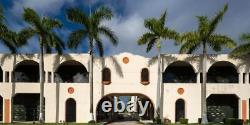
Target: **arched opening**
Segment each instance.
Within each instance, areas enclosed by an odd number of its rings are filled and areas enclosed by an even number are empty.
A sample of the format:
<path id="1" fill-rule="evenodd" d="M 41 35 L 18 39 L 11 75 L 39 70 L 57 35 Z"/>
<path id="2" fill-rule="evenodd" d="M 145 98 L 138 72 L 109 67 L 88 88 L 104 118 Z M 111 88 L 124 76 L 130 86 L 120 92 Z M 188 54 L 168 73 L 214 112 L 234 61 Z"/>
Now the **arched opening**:
<path id="1" fill-rule="evenodd" d="M 110 84 L 111 82 L 111 72 L 109 68 L 104 68 L 102 71 L 102 83 L 105 84 Z"/>
<path id="2" fill-rule="evenodd" d="M 175 122 L 178 122 L 181 118 L 185 118 L 185 101 L 182 99 L 178 99 L 175 104 Z"/>
<path id="3" fill-rule="evenodd" d="M 32 60 L 25 60 L 21 62 L 16 65 L 14 71 L 14 75 L 13 77 L 15 82 L 39 82 L 39 64 L 36 62 Z"/>
<path id="4" fill-rule="evenodd" d="M 219 61 L 221 62 L 217 62 L 212 65 L 209 69 L 207 75 L 207 82 L 210 83 L 238 83 L 239 78 L 237 70 L 234 64 L 233 64 L 229 62 L 223 61 Z"/>
<path id="5" fill-rule="evenodd" d="M 239 99 L 236 95 L 232 94 L 211 94 L 207 99 L 207 114 L 209 122 L 221 122 L 226 118 L 238 118 L 238 103 Z"/>
<path id="6" fill-rule="evenodd" d="M 139 94 L 111 94 L 105 96 L 98 102 L 96 110 L 96 118 L 98 122 L 111 121 L 125 121 L 132 120 L 136 121 L 141 119 L 142 120 L 153 120 L 154 116 L 154 107 L 152 102 L 147 96 Z M 106 103 L 110 103 L 109 107 L 104 109 L 102 107 L 105 105 L 109 105 Z M 143 106 L 146 107 L 144 111 L 142 108 L 139 108 Z"/>
<path id="7" fill-rule="evenodd" d="M 65 121 L 68 122 L 76 122 L 76 101 L 74 99 L 70 98 L 66 100 L 66 108 L 65 112 L 66 110 L 65 117 Z"/>
<path id="8" fill-rule="evenodd" d="M 176 62 L 175 62 L 169 65 L 165 70 L 163 74 L 163 83 L 196 83 L 196 74 L 193 68 L 189 63 L 182 61 L 178 61 Z"/>
<path id="9" fill-rule="evenodd" d="M 3 121 L 3 99 L 1 95 L 0 98 L 0 121 Z"/>
<path id="10" fill-rule="evenodd" d="M 141 83 L 145 85 L 149 84 L 149 70 L 147 68 L 143 68 L 141 72 Z"/>
<path id="11" fill-rule="evenodd" d="M 13 114 L 14 112 L 14 121 L 38 121 L 39 115 L 39 110 L 40 94 L 27 94 L 21 93 L 23 94 L 18 94 L 14 96 L 14 100 L 13 104 L 14 108 Z M 45 100 L 44 103 L 45 104 Z M 45 107 L 45 105 L 43 106 Z"/>
<path id="12" fill-rule="evenodd" d="M 72 60 L 68 61 L 66 61 L 61 64 L 60 65 L 56 71 L 54 76 L 55 82 L 64 83 L 88 83 L 89 79 L 88 77 L 88 73 L 84 65 L 83 65 L 79 62 Z"/>

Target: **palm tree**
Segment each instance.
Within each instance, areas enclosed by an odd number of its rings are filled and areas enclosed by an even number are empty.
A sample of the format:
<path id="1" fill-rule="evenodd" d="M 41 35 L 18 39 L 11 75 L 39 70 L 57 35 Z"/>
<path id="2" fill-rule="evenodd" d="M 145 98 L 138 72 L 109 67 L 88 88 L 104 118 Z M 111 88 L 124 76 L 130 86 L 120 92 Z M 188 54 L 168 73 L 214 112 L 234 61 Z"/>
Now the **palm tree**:
<path id="1" fill-rule="evenodd" d="M 105 20 L 109 20 L 111 19 L 113 15 L 111 9 L 110 9 L 106 7 L 100 7 L 93 12 L 93 14 L 87 15 L 79 9 L 73 8 L 67 10 L 67 18 L 74 23 L 76 23 L 82 25 L 82 28 L 72 32 L 69 37 L 69 39 L 68 44 L 69 48 L 76 48 L 78 47 L 80 43 L 85 43 L 87 37 L 89 45 L 90 61 L 90 73 L 89 77 L 90 87 L 90 112 L 92 116 L 92 120 L 94 119 L 93 110 L 93 50 L 96 46 L 99 52 L 100 56 L 103 56 L 104 51 L 102 42 L 99 35 L 103 35 L 108 38 L 113 45 L 117 45 L 118 41 L 118 38 L 110 28 L 104 25 L 101 25 L 101 22 Z"/>
<path id="2" fill-rule="evenodd" d="M 207 52 L 207 46 L 211 47 L 215 52 L 220 51 L 223 47 L 232 48 L 236 46 L 235 42 L 230 38 L 227 36 L 219 34 L 214 33 L 216 28 L 226 12 L 228 8 L 228 7 L 227 3 L 222 10 L 220 10 L 218 14 L 210 20 L 205 16 L 198 16 L 199 25 L 197 30 L 195 31 L 189 32 L 182 34 L 181 38 L 180 39 L 181 44 L 180 53 L 192 53 L 200 47 L 202 47 L 203 51 L 202 55 L 203 63 L 202 71 L 203 77 L 203 82 L 201 85 L 201 105 L 202 103 L 201 112 L 202 121 L 203 125 L 208 123 L 207 118 L 206 96 L 206 85 L 207 79 L 206 72 Z"/>
<path id="3" fill-rule="evenodd" d="M 44 57 L 45 52 L 49 53 L 53 51 L 51 50 L 54 49 L 59 53 L 62 53 L 62 51 L 64 48 L 64 44 L 62 41 L 53 30 L 56 28 L 60 28 L 62 25 L 60 22 L 60 21 L 46 17 L 40 17 L 33 9 L 29 8 L 25 8 L 24 11 L 23 15 L 23 19 L 29 24 L 29 27 L 23 30 L 27 35 L 29 38 L 33 36 L 38 36 L 38 39 L 40 47 L 39 65 L 40 83 L 40 103 L 39 116 L 39 120 L 42 124 L 44 121 L 44 95 Z"/>
<path id="4" fill-rule="evenodd" d="M 16 32 L 9 30 L 7 26 L 4 23 L 4 18 L 5 20 L 3 13 L 3 9 L 1 5 L 0 6 L 0 42 L 7 47 L 14 56 L 13 65 L 13 72 L 15 67 L 16 59 L 17 49 L 22 46 L 26 44 L 27 39 L 27 35 L 25 31 L 21 30 L 20 32 Z M 13 121 L 13 101 L 15 93 L 15 82 L 14 80 L 12 84 L 11 101 L 11 124 Z M 12 78 L 14 78 L 16 76 L 13 74 Z"/>
<path id="5" fill-rule="evenodd" d="M 250 33 L 246 33 L 244 34 L 243 34 L 240 36 L 240 40 L 245 42 L 245 43 L 240 45 L 233 50 L 230 54 L 230 56 L 237 57 L 247 56 L 250 55 Z"/>
<path id="6" fill-rule="evenodd" d="M 166 10 L 161 16 L 159 19 L 153 18 L 145 19 L 144 22 L 144 26 L 150 31 L 146 33 L 145 33 L 140 37 L 138 41 L 137 40 L 138 45 L 143 45 L 147 44 L 146 52 L 148 52 L 156 45 L 158 52 L 158 72 L 157 89 L 157 102 L 156 106 L 157 110 L 155 117 L 159 117 L 161 109 L 160 108 L 161 101 L 160 96 L 161 77 L 161 41 L 167 39 L 172 39 L 177 40 L 178 38 L 178 34 L 177 32 L 166 27 L 165 25 L 167 13 Z"/>

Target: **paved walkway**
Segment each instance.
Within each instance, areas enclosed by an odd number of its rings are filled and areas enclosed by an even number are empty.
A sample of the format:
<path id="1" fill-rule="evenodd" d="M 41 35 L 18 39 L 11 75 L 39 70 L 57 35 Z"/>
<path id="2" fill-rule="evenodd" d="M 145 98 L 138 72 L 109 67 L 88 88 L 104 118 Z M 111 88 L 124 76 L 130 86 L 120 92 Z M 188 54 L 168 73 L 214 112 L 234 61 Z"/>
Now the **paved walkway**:
<path id="1" fill-rule="evenodd" d="M 118 122 L 113 122 L 107 125 L 144 125 L 140 123 L 139 123 L 136 121 L 122 121 Z"/>

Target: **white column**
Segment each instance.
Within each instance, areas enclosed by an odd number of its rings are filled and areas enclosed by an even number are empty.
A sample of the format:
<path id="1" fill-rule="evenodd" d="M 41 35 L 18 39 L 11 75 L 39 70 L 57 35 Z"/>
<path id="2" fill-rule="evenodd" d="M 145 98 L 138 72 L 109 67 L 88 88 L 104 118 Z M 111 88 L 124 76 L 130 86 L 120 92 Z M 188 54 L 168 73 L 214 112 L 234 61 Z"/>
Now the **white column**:
<path id="1" fill-rule="evenodd" d="M 51 83 L 55 83 L 54 80 L 54 72 L 52 70 L 51 75 Z"/>
<path id="2" fill-rule="evenodd" d="M 245 73 L 245 84 L 249 84 L 249 73 L 247 73 L 249 72 Z"/>
<path id="3" fill-rule="evenodd" d="M 196 83 L 200 83 L 200 72 L 197 73 Z"/>
<path id="4" fill-rule="evenodd" d="M 243 73 L 239 73 L 239 84 L 243 84 Z"/>
<path id="5" fill-rule="evenodd" d="M 2 78 L 4 84 L 6 81 L 5 77 L 6 79 L 6 71 L 3 71 L 3 77 L 2 75 L 3 79 Z"/>

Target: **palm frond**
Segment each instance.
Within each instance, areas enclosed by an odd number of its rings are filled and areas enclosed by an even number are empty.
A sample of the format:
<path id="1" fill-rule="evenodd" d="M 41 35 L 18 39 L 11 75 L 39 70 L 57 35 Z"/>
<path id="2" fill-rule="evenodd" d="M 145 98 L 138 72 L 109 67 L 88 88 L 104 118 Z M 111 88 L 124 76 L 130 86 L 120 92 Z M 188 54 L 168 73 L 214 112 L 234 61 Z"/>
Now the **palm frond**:
<path id="1" fill-rule="evenodd" d="M 39 15 L 32 9 L 30 8 L 24 8 L 23 19 L 27 22 L 29 23 L 33 26 L 37 27 L 41 27 L 40 23 L 41 25 L 41 23 Z"/>
<path id="2" fill-rule="evenodd" d="M 144 22 L 144 26 L 152 32 L 156 33 L 159 32 L 160 27 L 159 24 L 158 20 L 154 18 L 147 18 L 149 19 L 145 19 Z M 156 27 L 158 27 L 158 31 L 157 28 Z"/>
<path id="3" fill-rule="evenodd" d="M 151 38 L 151 39 L 148 43 L 147 45 L 146 52 L 149 52 L 157 42 L 157 38 Z"/>
<path id="4" fill-rule="evenodd" d="M 48 30 L 50 30 L 54 28 L 61 28 L 62 27 L 62 23 L 58 20 L 45 17 L 45 18 L 42 19 L 42 25 Z"/>
<path id="5" fill-rule="evenodd" d="M 233 50 L 230 54 L 231 57 L 239 57 L 247 55 L 250 55 L 250 43 L 246 43 L 248 44 L 244 44 L 240 45 Z"/>
<path id="6" fill-rule="evenodd" d="M 87 25 L 89 23 L 88 16 L 80 10 L 75 8 L 71 8 L 67 10 L 67 18 L 71 21 L 75 23 L 84 24 L 82 25 Z"/>
<path id="7" fill-rule="evenodd" d="M 180 38 L 180 40 L 182 44 L 180 49 L 180 53 L 191 53 L 195 51 L 200 45 L 201 44 L 200 37 L 198 32 L 188 32 L 183 34 L 182 34 Z"/>
<path id="8" fill-rule="evenodd" d="M 209 28 L 210 26 L 209 33 L 210 34 L 215 31 L 216 28 L 220 21 L 222 21 L 223 17 L 228 9 L 228 4 L 227 4 L 225 5 L 224 5 L 223 9 L 219 11 L 215 17 L 210 21 L 210 25 Z"/>
<path id="9" fill-rule="evenodd" d="M 22 29 L 18 34 L 17 45 L 17 46 L 21 46 L 26 44 L 28 39 L 32 37 L 32 35 L 33 37 L 36 32 L 31 28 L 29 27 L 27 28 Z"/>
<path id="10" fill-rule="evenodd" d="M 156 38 L 156 35 L 150 32 L 146 32 L 148 33 L 145 33 L 139 38 L 137 42 L 139 46 L 140 45 L 143 45 L 149 42 L 151 42 L 149 41 L 153 38 Z"/>
<path id="11" fill-rule="evenodd" d="M 2 5 L 0 5 L 0 22 L 1 24 L 4 19 L 4 17 L 3 10 L 4 12 Z"/>
<path id="12" fill-rule="evenodd" d="M 65 48 L 64 42 L 62 40 L 58 35 L 53 32 L 50 34 L 50 36 L 51 44 L 47 47 L 51 47 L 55 48 L 55 49 L 59 54 L 63 54 L 62 53 Z"/>
<path id="13" fill-rule="evenodd" d="M 165 11 L 161 16 L 159 19 L 159 20 L 161 27 L 164 27 L 165 26 L 166 16 L 167 15 L 167 11 Z"/>
<path id="14" fill-rule="evenodd" d="M 96 48 L 97 46 L 99 54 L 102 58 L 103 56 L 104 50 L 103 45 L 101 41 L 98 36 L 95 38 Z"/>
<path id="15" fill-rule="evenodd" d="M 250 43 L 250 33 L 244 33 L 246 34 L 242 34 L 240 37 L 241 42 L 242 41 L 246 41 L 246 42 Z"/>
<path id="16" fill-rule="evenodd" d="M 113 16 L 112 12 L 110 8 L 106 7 L 103 6 L 103 7 L 98 8 L 92 15 L 92 21 L 95 21 L 98 25 L 100 22 L 101 21 L 105 19 L 110 20 Z"/>
<path id="17" fill-rule="evenodd" d="M 68 44 L 69 48 L 77 48 L 78 44 L 79 45 L 81 41 L 82 40 L 86 37 L 87 33 L 85 30 L 75 30 L 77 31 L 73 31 L 70 35 L 69 37 Z"/>
<path id="18" fill-rule="evenodd" d="M 197 16 L 199 22 L 198 26 L 199 24 L 198 31 L 202 40 L 206 39 L 208 35 L 209 27 L 209 22 L 207 17 L 205 16 Z"/>
<path id="19" fill-rule="evenodd" d="M 170 39 L 178 41 L 179 37 L 179 33 L 178 33 L 175 31 L 167 28 L 163 28 L 165 29 L 163 30 L 161 36 L 165 39 Z"/>
<path id="20" fill-rule="evenodd" d="M 109 39 L 112 44 L 116 46 L 118 43 L 118 38 L 111 29 L 105 26 L 101 26 L 100 28 L 99 26 L 99 32 Z"/>
<path id="21" fill-rule="evenodd" d="M 207 39 L 209 40 L 207 41 L 210 46 L 216 51 L 220 51 L 221 49 L 221 47 L 226 47 L 231 49 L 235 47 L 236 45 L 236 43 L 230 38 L 224 35 L 216 34 L 212 34 L 214 35 L 209 35 L 211 36 Z"/>

